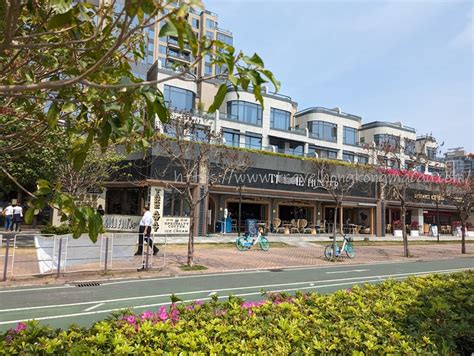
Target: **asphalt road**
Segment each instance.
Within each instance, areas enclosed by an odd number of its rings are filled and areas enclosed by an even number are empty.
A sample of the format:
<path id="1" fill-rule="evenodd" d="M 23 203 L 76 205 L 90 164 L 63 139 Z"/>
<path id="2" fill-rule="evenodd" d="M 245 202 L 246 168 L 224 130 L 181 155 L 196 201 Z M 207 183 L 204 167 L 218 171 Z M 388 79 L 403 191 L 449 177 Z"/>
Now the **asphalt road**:
<path id="1" fill-rule="evenodd" d="M 240 296 L 248 300 L 261 300 L 261 291 L 317 291 L 321 293 L 329 293 L 339 289 L 345 289 L 357 284 L 376 283 L 389 278 L 402 279 L 412 276 L 433 273 L 450 273 L 468 269 L 474 269 L 474 257 L 421 262 L 406 262 L 332 266 L 326 267 L 315 267 L 209 274 L 164 278 L 121 280 L 104 282 L 97 286 L 81 287 L 74 285 L 65 285 L 38 287 L 29 287 L 0 290 L 0 332 L 12 327 L 18 322 L 30 319 L 35 319 L 55 327 L 66 327 L 73 323 L 80 325 L 89 325 L 95 321 L 105 318 L 112 311 L 131 307 L 137 312 L 148 310 L 156 310 L 159 306 L 170 304 L 170 296 L 173 292 L 184 301 L 209 300 L 214 293 L 221 298 L 227 298 L 230 294 Z"/>

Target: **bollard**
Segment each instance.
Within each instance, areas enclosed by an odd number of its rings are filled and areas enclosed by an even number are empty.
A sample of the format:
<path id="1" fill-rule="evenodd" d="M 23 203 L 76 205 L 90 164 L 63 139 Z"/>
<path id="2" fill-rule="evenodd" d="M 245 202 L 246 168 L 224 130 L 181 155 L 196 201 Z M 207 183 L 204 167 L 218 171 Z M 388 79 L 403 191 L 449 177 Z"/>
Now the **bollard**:
<path id="1" fill-rule="evenodd" d="M 105 240 L 105 258 L 104 273 L 108 272 L 107 271 L 108 259 L 108 251 L 109 239 L 106 235 Z"/>
<path id="2" fill-rule="evenodd" d="M 148 270 L 149 266 L 149 248 L 150 250 L 149 241 L 150 237 L 148 237 L 146 241 L 147 250 L 146 251 L 145 265 L 145 269 Z"/>
<path id="3" fill-rule="evenodd" d="M 10 241 L 10 237 L 8 237 L 6 238 L 5 255 L 4 265 L 3 276 L 2 281 L 6 281 L 7 275 L 8 263 L 9 251 Z"/>
<path id="4" fill-rule="evenodd" d="M 62 237 L 60 237 L 59 240 L 59 246 L 58 259 L 57 274 L 57 278 L 59 278 L 60 274 L 61 257 L 62 249 Z"/>

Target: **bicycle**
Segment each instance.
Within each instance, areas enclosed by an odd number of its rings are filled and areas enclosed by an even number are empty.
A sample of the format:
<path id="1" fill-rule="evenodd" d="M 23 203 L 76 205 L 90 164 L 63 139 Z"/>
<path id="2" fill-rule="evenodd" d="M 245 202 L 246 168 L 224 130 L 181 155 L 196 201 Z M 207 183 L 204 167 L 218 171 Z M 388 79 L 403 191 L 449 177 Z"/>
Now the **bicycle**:
<path id="1" fill-rule="evenodd" d="M 346 253 L 347 257 L 351 259 L 355 257 L 355 251 L 352 244 L 353 240 L 351 237 L 347 237 L 346 235 L 343 235 L 343 242 L 342 246 L 339 246 L 336 242 L 336 252 L 335 257 L 340 257 L 344 251 Z M 324 255 L 327 260 L 332 260 L 334 255 L 333 250 L 333 244 L 331 244 L 326 246 L 324 251 Z"/>
<path id="2" fill-rule="evenodd" d="M 270 250 L 269 249 L 269 242 L 266 236 L 262 235 L 258 235 L 251 240 L 249 240 L 250 236 L 250 235 L 247 234 L 245 235 L 237 238 L 235 243 L 238 250 L 241 251 L 248 250 L 254 246 L 255 245 L 259 244 L 260 249 L 266 251 Z"/>

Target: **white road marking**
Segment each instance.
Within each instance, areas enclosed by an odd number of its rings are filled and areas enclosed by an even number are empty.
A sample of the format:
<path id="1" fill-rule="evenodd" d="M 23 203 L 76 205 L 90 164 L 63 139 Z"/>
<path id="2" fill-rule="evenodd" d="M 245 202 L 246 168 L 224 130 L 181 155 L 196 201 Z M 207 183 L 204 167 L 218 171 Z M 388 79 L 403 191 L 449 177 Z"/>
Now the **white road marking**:
<path id="1" fill-rule="evenodd" d="M 364 276 L 348 278 L 343 278 L 327 280 L 296 282 L 284 283 L 278 284 L 260 285 L 207 290 L 192 291 L 176 293 L 176 296 L 180 296 L 196 294 L 206 294 L 212 292 L 235 291 L 241 290 L 271 288 L 289 286 L 304 285 L 310 283 L 315 283 L 317 284 L 330 282 L 351 281 L 355 281 L 367 278 L 376 278 L 380 280 L 393 277 L 403 277 L 413 275 L 423 275 L 433 273 L 448 273 L 467 270 L 471 268 L 461 268 L 459 269 L 437 270 L 405 273 L 374 276 Z M 68 307 L 101 303 L 123 302 L 124 301 L 165 297 L 169 297 L 171 293 L 165 293 L 167 294 L 162 294 L 142 296 L 138 296 L 112 299 L 81 302 L 65 304 L 55 304 L 40 306 L 35 306 L 7 309 L 0 310 L 0 313 L 19 311 L 41 309 Z M 305 289 L 302 286 L 300 289 Z M 321 286 L 317 286 L 318 289 Z"/>
<path id="2" fill-rule="evenodd" d="M 90 311 L 99 307 L 105 304 L 106 303 L 101 303 L 97 304 L 88 308 L 87 308 L 84 310 L 85 312 Z"/>
<path id="3" fill-rule="evenodd" d="M 80 316 L 108 313 L 124 309 L 125 308 L 116 308 L 112 309 L 68 314 L 42 317 L 28 319 L 24 319 L 5 321 L 0 322 L 0 325 L 15 324 L 23 321 L 38 320 L 36 321 L 59 319 Z M 284 292 L 311 289 L 316 289 L 353 284 L 353 282 L 346 282 L 342 283 L 338 283 L 322 285 L 310 287 L 306 287 L 286 289 L 281 289 L 270 291 L 273 292 Z M 131 309 L 141 309 L 160 306 L 168 305 L 172 302 L 162 302 L 164 303 L 146 304 L 147 305 L 130 306 Z M 250 293 L 235 294 L 234 296 L 239 297 L 257 295 L 261 295 L 261 292 L 252 292 Z M 368 279 L 359 281 L 357 283 L 362 283 L 379 282 L 381 279 Z M 423 276 L 434 272 L 419 272 L 415 275 Z M 186 300 L 183 300 L 182 303 L 186 303 L 195 301 L 195 299 L 190 299 Z M 454 270 L 447 270 L 445 271 L 438 271 L 438 273 L 450 273 Z M 224 299 L 229 297 L 229 294 L 224 296 L 219 296 L 218 299 Z M 205 297 L 203 298 L 199 298 L 199 300 L 210 300 L 213 298 Z M 392 279 L 402 279 L 406 277 L 398 276 Z M 467 270 L 470 268 L 462 269 L 463 270 Z"/>
<path id="4" fill-rule="evenodd" d="M 217 294 L 217 292 L 213 291 L 211 292 L 206 296 L 212 296 Z"/>
<path id="5" fill-rule="evenodd" d="M 27 288 L 21 289 L 1 290 L 0 289 L 0 294 L 6 293 L 21 292 L 29 291 L 46 290 L 59 289 L 63 289 L 74 288 L 74 286 L 66 285 L 62 285 L 64 286 L 47 287 Z"/>
<path id="6" fill-rule="evenodd" d="M 327 274 L 340 274 L 356 272 L 362 272 L 369 271 L 369 269 L 357 269 L 353 270 L 338 271 L 334 271 L 324 272 Z"/>

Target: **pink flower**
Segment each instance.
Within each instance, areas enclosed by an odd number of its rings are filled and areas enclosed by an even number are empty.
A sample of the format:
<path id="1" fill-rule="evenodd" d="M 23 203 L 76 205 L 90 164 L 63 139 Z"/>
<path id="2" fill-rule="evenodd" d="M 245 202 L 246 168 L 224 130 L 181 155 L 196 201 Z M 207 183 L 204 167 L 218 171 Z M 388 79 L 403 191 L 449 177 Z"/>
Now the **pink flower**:
<path id="1" fill-rule="evenodd" d="M 128 316 L 124 319 L 128 322 L 126 323 L 132 324 L 136 324 L 136 319 L 134 315 L 130 315 Z"/>
<path id="2" fill-rule="evenodd" d="M 25 323 L 21 322 L 19 322 L 16 327 L 15 330 L 16 334 L 17 333 L 23 330 L 26 330 L 27 326 Z"/>
<path id="3" fill-rule="evenodd" d="M 203 305 L 204 303 L 205 302 L 201 300 L 198 300 L 194 301 L 194 304 L 197 305 Z"/>
<path id="4" fill-rule="evenodd" d="M 158 313 L 160 315 L 158 315 L 161 320 L 164 321 L 168 320 L 168 314 L 166 310 L 166 308 L 165 306 L 161 306 Z"/>
<path id="5" fill-rule="evenodd" d="M 146 320 L 153 319 L 154 317 L 154 313 L 150 311 L 146 311 L 142 313 L 141 318 L 142 320 Z"/>
<path id="6" fill-rule="evenodd" d="M 350 288 L 346 289 L 347 294 L 348 293 L 351 293 L 353 291 L 351 290 L 353 289 Z"/>

